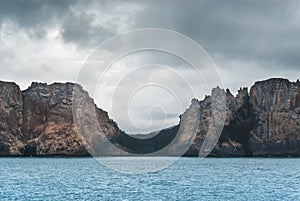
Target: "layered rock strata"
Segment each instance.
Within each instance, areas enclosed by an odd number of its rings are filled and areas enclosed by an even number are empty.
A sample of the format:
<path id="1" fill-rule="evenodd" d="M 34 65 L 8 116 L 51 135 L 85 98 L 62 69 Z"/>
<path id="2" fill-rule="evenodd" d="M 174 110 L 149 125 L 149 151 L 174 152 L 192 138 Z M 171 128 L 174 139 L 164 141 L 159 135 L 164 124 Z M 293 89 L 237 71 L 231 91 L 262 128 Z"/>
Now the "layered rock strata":
<path id="1" fill-rule="evenodd" d="M 190 107 L 180 117 L 180 124 L 139 138 L 127 134 L 118 128 L 117 124 L 111 120 L 106 112 L 96 106 L 94 102 L 80 85 L 71 83 L 55 83 L 50 85 L 33 82 L 29 88 L 23 91 L 14 83 L 0 81 L 0 156 L 59 156 L 120 155 L 136 154 L 152 155 L 179 155 L 184 152 L 186 156 L 216 156 L 220 157 L 241 156 L 300 156 L 300 81 L 292 82 L 285 79 L 276 78 L 257 82 L 252 86 L 249 93 L 247 88 L 241 88 L 235 97 L 229 90 L 225 90 L 218 87 L 213 89 L 211 96 L 207 96 L 201 101 L 193 99 Z"/>

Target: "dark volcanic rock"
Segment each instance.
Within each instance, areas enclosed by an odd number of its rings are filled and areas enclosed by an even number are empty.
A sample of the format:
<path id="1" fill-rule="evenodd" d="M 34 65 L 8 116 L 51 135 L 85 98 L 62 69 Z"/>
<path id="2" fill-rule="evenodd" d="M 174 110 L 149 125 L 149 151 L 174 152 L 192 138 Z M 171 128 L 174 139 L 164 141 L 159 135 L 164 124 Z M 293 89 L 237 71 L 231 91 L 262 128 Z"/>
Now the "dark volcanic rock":
<path id="1" fill-rule="evenodd" d="M 206 96 L 203 101 L 199 101 L 200 109 L 200 119 L 199 126 L 196 137 L 192 145 L 185 155 L 191 156 L 199 156 L 197 155 L 204 156 L 207 154 L 202 146 L 208 136 L 209 130 L 214 130 L 215 136 L 219 140 L 214 145 L 210 145 L 210 147 L 206 148 L 210 156 L 244 156 L 250 154 L 247 146 L 249 130 L 252 128 L 252 116 L 249 101 L 249 97 L 247 88 L 240 89 L 236 97 L 231 94 L 229 90 L 224 91 L 223 89 L 215 88 L 212 92 L 212 96 Z M 213 95 L 217 99 L 222 100 L 224 105 L 220 101 L 218 104 L 220 108 L 215 112 L 216 114 L 212 116 L 212 109 L 211 104 Z"/>
<path id="2" fill-rule="evenodd" d="M 229 90 L 226 91 L 226 119 L 222 133 L 218 142 L 210 154 L 212 156 L 294 156 L 300 156 L 300 124 L 299 120 L 300 114 L 300 82 L 290 82 L 285 79 L 269 79 L 269 80 L 258 82 L 252 87 L 249 95 L 247 88 L 240 89 L 236 97 L 231 94 Z M 210 95 L 203 100 L 199 102 L 201 111 L 200 124 L 196 139 L 187 154 L 192 156 L 197 155 L 208 130 L 211 116 L 210 111 Z"/>
<path id="3" fill-rule="evenodd" d="M 72 95 L 74 84 L 70 83 L 62 84 L 55 83 L 50 85 L 39 83 L 32 83 L 32 85 L 26 90 L 22 92 L 23 102 L 23 123 L 21 129 L 24 140 L 26 144 L 23 153 L 26 155 L 36 155 L 40 156 L 45 155 L 88 155 L 73 124 L 72 109 Z"/>
<path id="4" fill-rule="evenodd" d="M 212 153 L 217 156 L 238 156 L 251 155 L 247 143 L 249 139 L 249 131 L 253 126 L 253 116 L 249 102 L 249 96 L 247 88 L 241 88 L 235 98 L 227 89 L 226 96 L 226 103 L 227 107 L 226 114 L 226 119 L 224 127 L 220 138 L 218 144 L 215 148 Z"/>
<path id="5" fill-rule="evenodd" d="M 232 95 L 229 90 L 223 90 L 218 87 L 212 90 L 212 96 L 206 96 L 204 100 L 200 101 L 193 99 L 190 107 L 180 117 L 180 124 L 145 136 L 131 136 L 120 130 L 115 122 L 111 120 L 106 112 L 98 108 L 88 94 L 80 85 L 71 83 L 56 83 L 49 85 L 35 82 L 26 90 L 21 92 L 17 84 L 6 82 L 0 82 L 0 156 L 42 156 L 63 155 L 67 156 L 108 155 L 148 154 L 159 155 L 179 155 L 185 152 L 185 156 L 218 156 L 222 157 L 237 156 L 300 156 L 300 82 L 290 82 L 285 79 L 272 79 L 255 83 L 249 94 L 247 88 L 241 88 L 236 96 Z"/>
<path id="6" fill-rule="evenodd" d="M 21 155 L 20 149 L 24 146 L 20 129 L 22 124 L 22 99 L 21 92 L 19 88 L 15 83 L 5 82 L 0 81 L 0 139 L 0 156 L 17 155 Z"/>
<path id="7" fill-rule="evenodd" d="M 251 89 L 250 96 L 250 103 L 252 107 L 252 110 L 256 117 L 254 127 L 250 133 L 249 147 L 254 156 L 272 156 L 276 155 L 281 156 L 300 156 L 300 84 L 299 80 L 296 82 L 289 82 L 289 80 L 283 79 L 271 79 L 266 81 L 256 82 Z"/>
<path id="8" fill-rule="evenodd" d="M 57 155 L 74 156 L 85 156 L 89 155 L 86 149 L 85 144 L 87 139 L 93 139 L 96 133 L 89 133 L 89 138 L 83 138 L 73 120 L 73 91 L 76 90 L 76 96 L 83 104 L 79 107 L 80 111 L 85 111 L 86 113 L 95 114 L 96 123 L 99 128 L 98 130 L 108 137 L 113 135 L 119 131 L 117 126 L 108 116 L 106 112 L 96 107 L 93 101 L 89 96 L 87 92 L 83 90 L 81 86 L 71 83 L 55 83 L 50 85 L 33 82 L 31 86 L 26 90 L 22 92 L 16 84 L 12 83 L 0 82 L 0 109 L 1 113 L 0 120 L 0 156 L 18 155 L 33 156 L 53 156 Z"/>

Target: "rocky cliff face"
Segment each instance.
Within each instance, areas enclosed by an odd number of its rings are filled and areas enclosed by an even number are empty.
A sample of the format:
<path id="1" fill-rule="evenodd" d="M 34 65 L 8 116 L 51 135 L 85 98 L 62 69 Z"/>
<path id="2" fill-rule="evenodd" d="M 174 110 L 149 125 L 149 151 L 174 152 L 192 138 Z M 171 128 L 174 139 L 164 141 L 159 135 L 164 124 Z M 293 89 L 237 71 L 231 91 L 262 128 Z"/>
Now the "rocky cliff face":
<path id="1" fill-rule="evenodd" d="M 230 91 L 218 88 L 212 89 L 212 96 L 207 96 L 201 101 L 194 99 L 185 113 L 181 115 L 179 125 L 159 131 L 156 135 L 151 134 L 142 138 L 136 138 L 127 134 L 119 129 L 116 123 L 111 120 L 106 112 L 96 107 L 93 101 L 80 85 L 71 83 L 56 83 L 49 85 L 35 82 L 26 90 L 21 92 L 18 86 L 14 83 L 0 82 L 0 156 L 50 156 L 57 155 L 74 156 L 103 155 L 124 155 L 128 152 L 134 154 L 177 155 L 184 151 L 186 156 L 218 156 L 222 157 L 233 156 L 300 156 L 300 81 L 293 82 L 283 79 L 271 79 L 266 81 L 256 82 L 249 92 L 247 88 L 241 88 L 236 96 L 232 95 Z M 192 145 L 186 148 L 186 144 Z"/>
<path id="2" fill-rule="evenodd" d="M 32 85 L 26 90 L 22 92 L 23 106 L 23 122 L 21 128 L 22 133 L 25 144 L 23 154 L 28 155 L 70 155 L 74 154 L 79 155 L 83 155 L 87 154 L 73 125 L 72 108 L 72 93 L 74 85 L 70 83 L 62 84 L 55 84 L 49 85 L 38 83 L 32 83 Z"/>
<path id="3" fill-rule="evenodd" d="M 114 122 L 109 119 L 106 112 L 96 107 L 93 101 L 83 89 L 78 85 L 70 83 L 60 84 L 62 83 L 55 83 L 51 85 L 33 82 L 31 86 L 26 90 L 21 92 L 18 86 L 13 83 L 0 82 L 0 109 L 1 113 L 0 120 L 0 155 L 48 156 L 54 155 L 85 156 L 89 155 L 85 148 L 83 139 L 74 124 L 72 111 L 73 91 L 77 91 L 76 95 L 84 104 L 80 109 L 88 113 L 95 113 L 101 127 L 101 131 L 108 136 L 115 134 L 119 130 Z M 95 134 L 89 134 L 92 136 Z"/>
<path id="4" fill-rule="evenodd" d="M 0 155 L 4 156 L 13 155 L 21 155 L 20 149 L 25 146 L 22 139 L 21 129 L 22 121 L 22 97 L 21 92 L 19 88 L 16 84 L 12 83 L 4 82 L 0 81 L 0 139 Z"/>
<path id="5" fill-rule="evenodd" d="M 224 90 L 216 87 L 212 92 L 212 96 L 207 96 L 203 101 L 199 101 L 200 109 L 200 119 L 199 126 L 196 137 L 192 145 L 185 155 L 196 156 L 200 153 L 200 156 L 206 156 L 207 154 L 204 149 L 203 144 L 208 136 L 210 130 L 216 129 L 213 136 L 218 139 L 217 143 L 214 139 L 215 144 L 211 145 L 207 148 L 206 148 L 210 156 L 218 156 L 222 157 L 231 156 L 246 156 L 251 155 L 248 146 L 249 132 L 253 125 L 253 117 L 249 100 L 248 89 L 246 88 L 240 89 L 236 97 L 233 96 L 229 90 Z M 219 107 L 225 107 L 218 110 L 214 116 L 212 113 L 212 99 L 214 95 L 214 99 L 224 99 L 223 101 L 225 105 L 218 103 Z"/>
<path id="6" fill-rule="evenodd" d="M 226 92 L 226 116 L 224 126 L 218 142 L 210 154 L 212 156 L 219 156 L 223 157 L 230 156 L 300 156 L 300 122 L 299 117 L 300 105 L 300 82 L 291 82 L 285 79 L 271 79 L 264 81 L 256 82 L 248 94 L 248 88 L 241 88 L 235 98 L 228 89 Z M 200 106 L 201 114 L 200 124 L 196 139 L 187 154 L 194 156 L 198 153 L 208 131 L 211 115 L 210 101 L 211 97 L 206 97 L 204 100 L 199 102 Z M 220 91 L 221 89 L 214 89 Z"/>
<path id="7" fill-rule="evenodd" d="M 270 80 L 255 83 L 250 92 L 250 102 L 255 118 L 255 123 L 253 128 L 250 133 L 249 147 L 254 156 L 265 156 L 269 155 L 272 156 L 276 155 L 281 156 L 300 156 L 300 83 L 298 79 L 297 82 L 290 82 L 285 79 L 272 79 Z"/>

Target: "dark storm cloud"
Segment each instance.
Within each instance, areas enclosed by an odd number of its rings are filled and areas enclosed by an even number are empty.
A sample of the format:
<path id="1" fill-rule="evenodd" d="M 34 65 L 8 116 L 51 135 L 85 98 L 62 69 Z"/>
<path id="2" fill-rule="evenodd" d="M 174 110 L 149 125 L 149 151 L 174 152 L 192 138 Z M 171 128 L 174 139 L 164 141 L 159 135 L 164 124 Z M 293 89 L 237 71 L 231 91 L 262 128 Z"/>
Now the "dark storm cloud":
<path id="1" fill-rule="evenodd" d="M 111 18 L 108 22 L 104 19 L 95 25 L 95 19 L 104 17 L 96 13 L 115 15 L 111 10 L 118 6 L 123 5 L 125 10 L 134 4 L 141 5 L 144 9 L 134 17 L 134 24 L 128 28 L 156 27 L 174 30 L 189 36 L 205 48 L 214 58 L 256 61 L 266 66 L 281 67 L 292 69 L 299 69 L 300 59 L 298 53 L 300 49 L 300 10 L 299 1 L 276 1 L 271 0 L 257 1 L 213 1 L 209 0 L 201 1 L 196 0 L 178 1 L 161 0 L 147 1 L 70 1 L 1 1 L 0 16 L 1 21 L 10 20 L 27 30 L 34 36 L 44 37 L 46 28 L 55 23 L 60 26 L 62 38 L 66 41 L 80 46 L 94 47 L 101 42 L 117 33 L 117 29 L 109 29 L 106 23 L 113 23 L 117 19 Z M 88 12 L 92 10 L 97 12 Z"/>
<path id="2" fill-rule="evenodd" d="M 81 47 L 92 46 L 101 42 L 105 39 L 111 37 L 114 33 L 110 32 L 101 26 L 93 26 L 92 23 L 95 18 L 96 17 L 92 14 L 80 13 L 81 14 L 71 13 L 68 17 L 64 22 L 62 26 L 62 35 L 63 39 L 67 42 L 71 42 L 81 46 Z"/>
<path id="3" fill-rule="evenodd" d="M 76 4 L 76 1 L 69 0 L 59 1 L 44 1 L 32 0 L 26 1 L 22 0 L 18 1 L 14 0 L 10 1 L 11 0 L 4 0 L 0 2 L 0 22 L 3 23 L 7 22 L 12 22 L 16 24 L 20 28 L 31 32 L 35 36 L 42 37 L 44 33 L 46 28 L 51 24 L 63 19 L 65 15 L 69 12 L 72 5 Z"/>
<path id="4" fill-rule="evenodd" d="M 63 39 L 67 42 L 71 42 L 81 46 L 87 46 L 91 44 L 94 45 L 113 35 L 115 33 L 110 32 L 100 25 L 93 25 L 94 20 L 98 17 L 93 14 L 88 12 L 91 8 L 102 10 L 109 9 L 110 4 L 105 1 L 96 1 L 82 2 L 74 0 L 50 1 L 40 1 L 36 0 L 26 1 L 13 1 L 5 0 L 0 2 L 0 22 L 1 24 L 9 22 L 15 24 L 20 30 L 25 32 L 32 37 L 40 38 L 44 38 L 48 29 L 52 26 L 56 26 L 60 29 Z"/>
<path id="5" fill-rule="evenodd" d="M 300 13 L 299 1 L 215 1 L 177 1 L 171 4 L 169 1 L 150 1 L 137 21 L 137 27 L 156 27 L 173 29 L 190 37 L 195 40 L 200 44 L 211 54 L 215 56 L 217 55 L 229 59 L 235 59 L 254 60 L 266 65 L 277 65 L 283 67 L 294 69 L 299 69 L 300 59 L 298 55 L 300 51 L 300 42 L 299 38 L 300 32 L 300 20 L 296 13 Z"/>
<path id="6" fill-rule="evenodd" d="M 12 22 L 16 24 L 20 29 L 32 37 L 42 38 L 46 36 L 48 27 L 57 26 L 64 41 L 68 43 L 72 43 L 80 47 L 94 48 L 106 39 L 120 32 L 118 26 L 130 24 L 126 21 L 120 21 L 124 16 L 113 17 L 121 11 L 114 9 L 123 5 L 122 13 L 134 5 L 142 6 L 142 11 L 135 14 L 133 23 L 120 31 L 125 31 L 134 28 L 140 28 L 155 27 L 174 30 L 187 35 L 205 48 L 221 68 L 232 68 L 224 63 L 233 60 L 242 62 L 251 62 L 272 70 L 281 69 L 298 70 L 300 62 L 299 54 L 300 50 L 300 1 L 278 1 L 274 0 L 254 1 L 214 1 L 208 0 L 200 1 L 196 0 L 178 1 L 161 0 L 147 1 L 76 1 L 72 0 L 54 1 L 40 1 L 36 0 L 26 1 L 11 1 L 7 0 L 1 1 L 0 12 L 0 23 Z"/>

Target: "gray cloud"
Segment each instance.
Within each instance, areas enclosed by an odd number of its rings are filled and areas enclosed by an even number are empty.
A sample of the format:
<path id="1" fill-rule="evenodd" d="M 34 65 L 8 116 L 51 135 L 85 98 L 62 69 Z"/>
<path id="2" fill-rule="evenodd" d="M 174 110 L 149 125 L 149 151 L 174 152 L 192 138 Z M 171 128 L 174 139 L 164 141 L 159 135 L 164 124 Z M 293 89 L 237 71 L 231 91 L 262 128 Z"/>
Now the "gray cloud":
<path id="1" fill-rule="evenodd" d="M 279 68 L 283 67 L 295 69 L 299 69 L 300 58 L 298 54 L 300 47 L 300 2 L 291 0 L 285 1 L 237 1 L 233 2 L 223 1 L 219 2 L 206 0 L 202 1 L 192 0 L 171 2 L 166 0 L 142 1 L 92 1 L 86 2 L 66 0 L 62 1 L 7 1 L 1 1 L 0 16 L 1 22 L 12 21 L 33 35 L 40 37 L 45 35 L 46 29 L 54 24 L 60 28 L 63 39 L 67 42 L 71 42 L 82 47 L 95 47 L 101 42 L 117 33 L 134 28 L 153 27 L 165 28 L 177 31 L 190 37 L 203 46 L 209 53 L 215 57 L 219 56 L 231 59 L 255 60 L 257 62 Z M 134 23 L 122 29 L 118 29 L 122 24 L 121 19 L 130 16 L 130 10 L 133 14 Z M 133 9 L 134 5 L 144 9 Z M 125 21 L 122 23 L 130 23 Z"/>
<path id="2" fill-rule="evenodd" d="M 47 28 L 58 21 L 64 19 L 66 15 L 70 12 L 70 8 L 78 2 L 70 0 L 56 1 L 39 1 L 35 0 L 23 1 L 17 1 L 3 0 L 0 4 L 1 4 L 0 9 L 0 21 L 2 24 L 6 22 L 12 22 L 16 24 L 22 30 L 32 34 L 32 36 L 39 37 L 43 37 Z"/>
<path id="3" fill-rule="evenodd" d="M 128 18 L 135 13 L 139 11 L 139 8 L 134 6 L 135 4 L 130 2 L 114 1 L 89 1 L 89 2 L 73 0 L 51 1 L 38 1 L 34 0 L 24 1 L 13 1 L 6 0 L 1 1 L 0 12 L 0 24 L 11 23 L 16 25 L 19 30 L 26 32 L 29 36 L 44 39 L 49 28 L 54 27 L 58 28 L 63 39 L 67 42 L 73 43 L 79 46 L 79 48 L 86 47 L 92 47 L 93 48 L 113 35 L 126 30 L 127 26 L 131 25 Z"/>
<path id="4" fill-rule="evenodd" d="M 60 81 L 76 81 L 76 75 L 85 59 L 100 43 L 116 34 L 136 28 L 146 28 L 153 27 L 173 30 L 186 35 L 196 41 L 210 54 L 217 65 L 225 86 L 235 91 L 241 86 L 251 86 L 255 81 L 272 77 L 283 77 L 294 80 L 300 77 L 300 39 L 300 1 L 292 0 L 283 1 L 275 0 L 266 0 L 262 1 L 254 0 L 221 1 L 205 0 L 201 1 L 195 0 L 161 0 L 95 1 L 81 1 L 73 0 L 51 1 L 40 1 L 34 0 L 26 1 L 2 0 L 0 4 L 0 79 L 17 81 L 24 88 L 33 80 L 49 82 Z M 194 78 L 182 61 L 178 59 L 171 59 L 163 54 L 160 56 L 156 54 L 146 56 L 136 55 L 125 59 L 124 63 L 129 66 L 139 64 L 157 63 L 170 65 L 187 77 L 191 83 L 197 83 L 198 79 Z M 172 123 L 177 117 L 173 114 L 167 116 L 167 120 Z M 101 95 L 101 102 L 106 103 L 107 99 Z M 146 116 L 136 111 L 136 117 Z M 154 120 L 160 120 L 159 112 L 157 115 Z M 88 81 L 91 75 L 86 75 Z M 104 90 L 110 91 L 110 87 Z M 174 106 L 171 110 L 176 111 Z M 145 96 L 145 100 L 150 99 Z"/>
<path id="5" fill-rule="evenodd" d="M 105 39 L 110 37 L 115 33 L 112 33 L 100 26 L 93 26 L 92 23 L 95 19 L 95 15 L 92 14 L 82 13 L 79 14 L 71 13 L 63 24 L 61 28 L 62 30 L 62 36 L 65 41 L 68 42 L 74 43 L 81 46 L 81 47 L 92 46 L 101 42 Z"/>
<path id="6" fill-rule="evenodd" d="M 299 69 L 300 58 L 297 53 L 300 49 L 300 42 L 299 38 L 300 30 L 300 22 L 299 18 L 300 6 L 300 2 L 296 1 L 270 1 L 235 1 L 234 3 L 226 1 L 176 1 L 176 3 L 171 4 L 166 1 L 156 1 L 149 3 L 137 22 L 139 27 L 145 27 L 149 26 L 172 29 L 181 33 L 185 34 L 195 40 L 205 48 L 211 55 L 215 56 L 219 55 L 231 59 L 239 59 L 254 60 L 263 64 L 277 65 L 280 67 Z"/>

